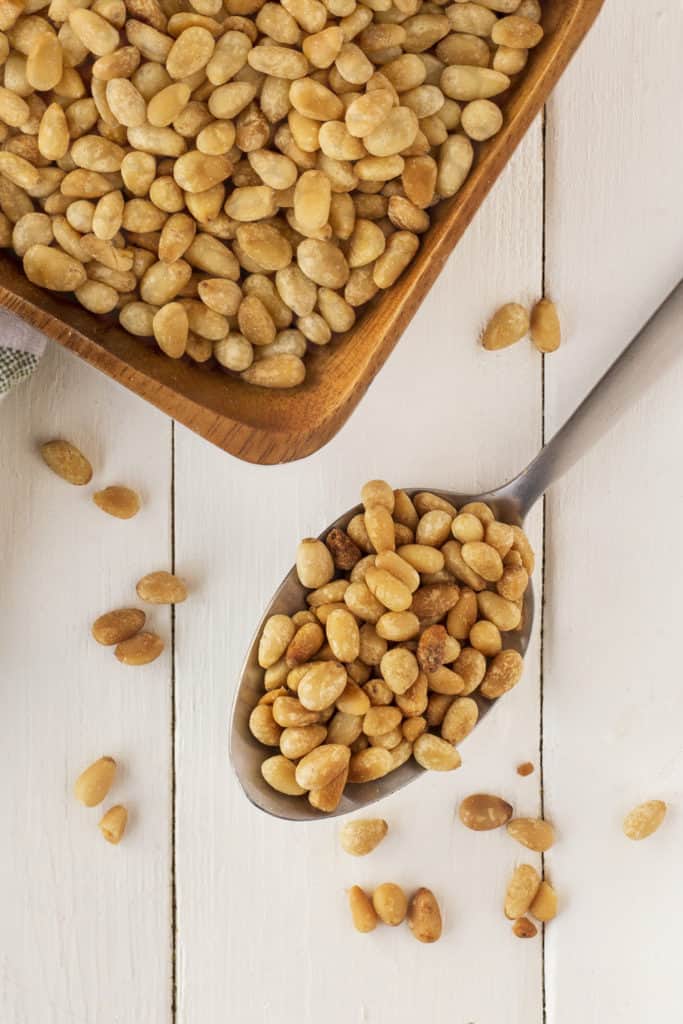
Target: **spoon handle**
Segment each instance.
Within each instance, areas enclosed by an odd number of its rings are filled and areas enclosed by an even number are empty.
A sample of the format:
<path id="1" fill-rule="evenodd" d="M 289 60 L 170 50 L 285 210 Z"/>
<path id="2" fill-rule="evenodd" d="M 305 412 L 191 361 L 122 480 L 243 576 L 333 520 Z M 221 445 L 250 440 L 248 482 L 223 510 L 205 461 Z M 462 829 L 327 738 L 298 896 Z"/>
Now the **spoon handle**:
<path id="1" fill-rule="evenodd" d="M 512 499 L 523 517 L 551 484 L 567 472 L 615 423 L 622 414 L 657 380 L 666 373 L 683 352 L 683 280 L 681 280 L 658 309 L 595 385 L 583 401 L 532 462 L 515 478 L 497 492 L 498 497 Z"/>

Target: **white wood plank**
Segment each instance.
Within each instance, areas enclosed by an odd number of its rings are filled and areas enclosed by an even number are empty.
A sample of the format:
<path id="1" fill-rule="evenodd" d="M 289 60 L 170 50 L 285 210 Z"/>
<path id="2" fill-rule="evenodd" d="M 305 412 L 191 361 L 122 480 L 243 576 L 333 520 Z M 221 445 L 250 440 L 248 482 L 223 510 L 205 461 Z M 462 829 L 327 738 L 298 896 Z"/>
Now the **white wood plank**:
<path id="1" fill-rule="evenodd" d="M 683 274 L 683 234 L 681 230 L 683 153 L 679 91 L 683 72 L 679 58 L 683 27 L 680 5 L 654 0 L 646 9 L 636 0 L 607 1 L 593 29 L 549 101 L 547 120 L 546 186 L 547 203 L 546 244 L 546 286 L 551 297 L 558 296 L 567 341 L 548 363 L 546 386 L 547 428 L 554 431 Z"/>
<path id="2" fill-rule="evenodd" d="M 558 826 L 560 841 L 545 859 L 562 901 L 562 914 L 546 929 L 548 1024 L 663 1021 L 680 1017 L 678 924 L 683 908 L 680 869 L 683 781 L 678 655 L 681 604 L 677 584 L 683 564 L 678 537 L 683 488 L 680 478 L 682 362 L 551 492 L 548 498 L 544 691 L 545 807 Z M 597 26 L 551 101 L 548 119 L 547 287 L 561 304 L 567 331 L 566 345 L 546 361 L 546 413 L 551 433 L 683 273 L 681 116 L 683 20 L 678 4 L 607 3 Z M 632 806 L 648 798 L 663 798 L 673 805 L 661 832 L 639 845 L 622 836 L 621 819 Z"/>
<path id="3" fill-rule="evenodd" d="M 98 614 L 120 605 L 136 604 L 135 582 L 146 571 L 170 565 L 170 425 L 163 416 L 53 345 L 33 378 L 0 404 L 0 624 L 2 728 L 0 747 L 0 803 L 4 813 L 0 840 L 0 1019 L 8 1024 L 95 1022 L 99 1024 L 159 1024 L 170 1019 L 170 655 L 142 669 L 126 668 L 89 636 L 90 624 Z M 71 795 L 77 773 L 104 753 L 116 757 L 121 769 L 104 807 L 123 801 L 130 809 L 129 831 L 118 848 L 105 843 L 96 827 L 103 808 L 85 809 Z M 73 488 L 47 470 L 37 452 L 39 442 L 63 436 L 80 446 L 95 466 L 92 485 Z M 126 483 L 141 491 L 145 507 L 128 523 L 106 516 L 91 502 L 92 491 L 111 483 Z M 147 619 L 170 641 L 168 609 L 157 609 Z"/>
<path id="4" fill-rule="evenodd" d="M 465 766 L 454 776 L 426 778 L 377 808 L 390 822 L 391 836 L 367 861 L 352 860 L 338 850 L 336 822 L 295 825 L 268 819 L 245 802 L 227 761 L 227 719 L 241 660 L 262 607 L 291 563 L 297 538 L 317 531 L 355 501 L 364 479 L 379 475 L 399 484 L 481 489 L 499 482 L 535 454 L 540 440 L 540 357 L 527 344 L 498 354 L 485 353 L 475 344 L 479 326 L 504 299 L 530 300 L 537 295 L 541 277 L 541 138 L 537 124 L 454 256 L 409 331 L 350 422 L 324 451 L 299 464 L 264 469 L 235 462 L 182 429 L 176 433 L 176 547 L 178 563 L 199 588 L 198 600 L 183 607 L 177 627 L 177 850 L 179 1022 L 201 1024 L 230 1018 L 244 1024 L 300 1024 L 424 1020 L 485 1021 L 528 1024 L 541 1021 L 541 946 L 515 940 L 501 910 L 502 893 L 517 852 L 504 836 L 468 834 L 453 817 L 460 797 L 486 787 L 506 794 L 530 814 L 538 809 L 538 774 L 522 780 L 514 771 L 518 760 L 538 760 L 538 643 L 531 647 L 525 681 L 464 747 Z M 443 904 L 447 924 L 444 939 L 435 947 L 419 947 L 406 928 L 360 936 L 351 930 L 344 889 L 355 882 L 371 884 L 387 880 L 433 887 Z M 538 517 L 531 526 L 537 546 L 540 541 Z M 495 963 L 495 985 L 486 981 Z"/>
<path id="5" fill-rule="evenodd" d="M 538 774 L 519 780 L 514 764 L 538 756 L 537 641 L 522 685 L 464 747 L 465 767 L 453 777 L 429 778 L 381 806 L 392 835 L 368 861 L 355 862 L 339 853 L 334 823 L 299 828 L 263 818 L 245 803 L 227 765 L 226 725 L 234 680 L 253 622 L 291 558 L 296 537 L 317 529 L 355 498 L 363 478 L 380 473 L 399 483 L 484 488 L 529 459 L 539 442 L 539 361 L 526 345 L 492 356 L 472 345 L 473 328 L 504 298 L 534 298 L 540 276 L 539 141 L 537 129 L 456 253 L 431 297 L 348 427 L 322 454 L 294 466 L 261 470 L 236 463 L 184 431 L 178 432 L 178 565 L 196 590 L 178 614 L 178 863 L 179 1021 L 206 1024 L 229 1017 L 245 1024 L 429 1019 L 534 1024 L 541 1021 L 540 944 L 513 941 L 498 905 L 516 853 L 504 836 L 471 836 L 453 820 L 458 798 L 476 789 L 498 790 L 529 814 L 538 807 Z M 33 382 L 0 406 L 0 689 L 3 707 L 0 789 L 5 814 L 0 847 L 0 1020 L 15 1024 L 170 1020 L 169 660 L 130 676 L 86 635 L 93 614 L 132 597 L 135 577 L 169 561 L 169 467 L 168 421 L 62 352 L 53 352 Z M 545 861 L 562 899 L 562 914 L 546 932 L 548 1024 L 632 1024 L 678 1017 L 676 923 L 683 907 L 676 856 L 683 838 L 679 805 L 683 791 L 676 668 L 681 485 L 675 477 L 682 430 L 680 370 L 666 381 L 550 495 L 545 668 L 545 801 L 561 840 Z M 683 266 L 680 182 L 681 17 L 674 4 L 625 2 L 607 8 L 548 109 L 547 281 L 562 307 L 568 343 L 545 363 L 547 430 L 551 433 L 665 293 Z M 446 936 L 436 948 L 418 947 L 404 928 L 359 938 L 350 931 L 343 889 L 355 881 L 369 885 L 385 879 L 433 886 L 446 910 Z M 141 488 L 149 504 L 134 525 L 105 520 L 82 494 L 60 484 L 34 457 L 33 442 L 61 432 L 82 444 L 102 471 L 102 483 L 123 480 Z M 78 769 L 106 749 L 126 765 L 111 799 L 127 801 L 134 812 L 125 845 L 111 850 L 96 833 L 98 814 L 75 806 L 69 791 Z M 674 805 L 661 833 L 641 846 L 621 838 L 621 816 L 634 802 L 659 795 Z M 168 636 L 166 614 L 151 617 Z"/>

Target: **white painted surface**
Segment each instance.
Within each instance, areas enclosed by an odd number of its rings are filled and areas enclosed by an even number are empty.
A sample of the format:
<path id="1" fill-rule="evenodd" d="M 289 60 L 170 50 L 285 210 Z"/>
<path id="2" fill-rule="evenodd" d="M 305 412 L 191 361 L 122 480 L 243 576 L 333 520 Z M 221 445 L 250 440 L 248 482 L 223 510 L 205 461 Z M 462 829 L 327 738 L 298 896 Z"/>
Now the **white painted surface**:
<path id="1" fill-rule="evenodd" d="M 526 814 L 539 808 L 540 772 L 522 780 L 514 766 L 527 758 L 539 765 L 539 622 L 523 682 L 464 746 L 464 767 L 453 776 L 425 779 L 381 805 L 392 834 L 370 859 L 355 861 L 338 851 L 336 824 L 289 825 L 265 818 L 245 803 L 227 762 L 227 719 L 236 674 L 259 610 L 291 561 L 294 544 L 354 502 L 363 479 L 380 474 L 398 484 L 485 489 L 517 471 L 536 451 L 542 435 L 542 360 L 527 343 L 494 355 L 474 346 L 476 329 L 499 302 L 537 297 L 543 276 L 542 146 L 537 123 L 464 239 L 417 318 L 349 424 L 323 452 L 297 465 L 262 469 L 239 463 L 179 427 L 175 432 L 175 557 L 193 592 L 176 616 L 175 683 L 169 654 L 143 670 L 125 669 L 87 636 L 94 614 L 132 598 L 137 577 L 171 559 L 171 432 L 168 420 L 61 351 L 51 351 L 33 381 L 0 405 L 0 806 L 0 1020 L 5 1024 L 170 1024 L 208 1024 L 409 1024 L 543 1024 L 543 962 L 541 939 L 515 940 L 499 908 L 507 875 L 524 852 L 503 835 L 470 835 L 453 817 L 459 798 L 478 789 L 500 792 Z M 550 494 L 547 509 L 543 732 L 545 806 L 561 837 L 545 864 L 561 893 L 562 913 L 547 930 L 545 948 L 546 1020 L 552 1024 L 675 1020 L 679 1008 L 677 923 L 683 906 L 679 876 L 683 789 L 677 663 L 679 535 L 682 366 Z M 676 3 L 608 0 L 598 27 L 565 77 L 547 113 L 545 280 L 562 307 L 568 342 L 545 367 L 545 431 L 550 435 L 683 269 L 681 219 L 681 11 Z M 357 937 L 349 927 L 344 888 L 387 880 L 433 887 L 445 910 L 446 930 L 438 946 L 420 947 L 405 928 Z M 36 442 L 63 433 L 93 455 L 97 486 L 122 481 L 142 488 L 146 508 L 131 524 L 110 521 L 80 492 L 52 477 L 34 455 Z M 69 791 L 80 768 L 104 752 L 121 759 L 122 771 L 111 798 L 134 809 L 129 834 L 117 850 L 104 844 L 95 829 L 99 814 L 76 806 Z M 630 805 L 653 795 L 672 801 L 662 832 L 644 845 L 627 843 L 619 819 Z M 538 509 L 529 529 L 541 552 L 541 516 Z M 155 612 L 152 622 L 170 640 L 170 623 Z M 171 862 L 175 781 L 175 867 Z"/>
<path id="2" fill-rule="evenodd" d="M 546 935 L 547 1018 L 552 1024 L 657 1023 L 681 1018 L 678 929 L 683 907 L 679 857 L 683 844 L 683 743 L 681 731 L 678 655 L 682 601 L 678 583 L 683 565 L 680 543 L 683 359 L 561 483 L 552 488 L 547 502 L 544 709 L 545 803 L 560 829 L 560 840 L 545 860 L 565 907 Z M 571 411 L 577 397 L 595 380 L 683 274 L 683 147 L 679 98 L 683 11 L 681 4 L 656 0 L 646 5 L 609 3 L 549 106 L 546 278 L 549 290 L 561 299 L 571 330 L 570 342 L 546 363 L 546 425 L 551 433 Z M 660 834 L 640 844 L 621 838 L 620 821 L 633 804 L 659 797 L 672 805 Z M 604 101 L 586 104 L 588 94 Z"/>
<path id="3" fill-rule="evenodd" d="M 167 1021 L 170 1002 L 170 809 L 171 805 L 170 634 L 168 610 L 157 608 L 147 620 L 169 641 L 169 648 L 156 663 L 139 670 L 121 666 L 110 649 L 97 645 L 88 634 L 94 618 L 106 610 L 135 602 L 135 581 L 152 568 L 168 568 L 170 553 L 170 425 L 164 417 L 71 356 L 51 346 L 34 378 L 7 398 L 0 409 L 0 736 L 0 803 L 3 821 L 0 857 L 0 1019 L 5 1024 Z M 92 761 L 107 753 L 122 764 L 106 805 L 122 802 L 131 807 L 130 843 L 116 850 L 103 841 L 96 826 L 103 808 L 85 809 L 71 795 L 74 778 Z M 63 435 L 87 451 L 95 469 L 91 485 L 72 488 L 49 471 L 35 451 L 38 443 Z M 133 524 L 105 516 L 91 500 L 93 490 L 121 481 L 140 489 L 146 505 Z"/>

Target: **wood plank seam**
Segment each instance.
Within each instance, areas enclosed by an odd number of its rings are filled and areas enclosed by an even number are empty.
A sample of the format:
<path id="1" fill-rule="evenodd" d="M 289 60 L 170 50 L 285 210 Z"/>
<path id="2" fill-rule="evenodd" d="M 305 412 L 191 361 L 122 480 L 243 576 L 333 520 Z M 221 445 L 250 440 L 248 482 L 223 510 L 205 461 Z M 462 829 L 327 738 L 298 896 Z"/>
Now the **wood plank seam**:
<path id="1" fill-rule="evenodd" d="M 170 845 L 171 851 L 170 904 L 170 1019 L 172 1024 L 177 1021 L 177 952 L 178 948 L 177 929 L 176 831 L 176 806 L 177 802 L 176 783 L 176 635 L 176 606 L 171 604 L 171 626 L 170 713 L 170 775 Z M 176 470 L 175 447 L 175 434 L 176 422 L 172 418 L 170 433 L 170 530 L 171 552 L 171 573 L 176 574 L 176 511 L 175 476 Z"/>
<path id="2" fill-rule="evenodd" d="M 544 649 L 546 554 L 546 523 L 547 511 L 546 494 L 542 498 L 540 590 L 541 589 L 540 616 L 539 663 L 539 779 L 540 814 L 543 819 L 545 815 L 544 780 Z M 548 107 L 546 103 L 542 113 L 542 185 L 541 264 L 541 296 L 545 297 L 546 286 L 547 232 L 547 206 L 548 200 L 547 177 L 547 147 Z M 545 924 L 541 924 L 541 1006 L 542 1024 L 547 1023 L 546 984 L 546 937 Z M 541 380 L 541 447 L 546 445 L 546 408 L 545 373 L 546 355 L 542 353 L 540 374 Z M 545 879 L 545 855 L 541 853 L 541 874 Z"/>

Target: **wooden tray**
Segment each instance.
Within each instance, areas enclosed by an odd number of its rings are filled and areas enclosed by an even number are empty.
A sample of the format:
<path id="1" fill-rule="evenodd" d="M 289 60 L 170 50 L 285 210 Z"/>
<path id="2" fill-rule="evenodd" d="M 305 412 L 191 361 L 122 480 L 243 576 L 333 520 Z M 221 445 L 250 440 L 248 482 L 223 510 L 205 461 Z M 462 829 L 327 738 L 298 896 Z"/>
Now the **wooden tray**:
<path id="1" fill-rule="evenodd" d="M 410 321 L 455 246 L 596 17 L 604 0 L 543 0 L 545 38 L 532 55 L 517 84 L 501 102 L 506 117 L 503 132 L 479 148 L 479 156 L 468 179 L 456 197 L 441 204 L 433 213 L 433 222 L 412 265 L 395 286 L 377 296 L 347 335 L 307 356 L 307 378 L 299 388 L 285 393 L 252 387 L 221 372 L 165 357 L 106 318 L 91 315 L 71 299 L 41 290 L 26 280 L 14 255 L 0 253 L 1 304 L 188 427 L 235 456 L 254 463 L 272 464 L 306 457 L 330 440 L 350 415 Z"/>

